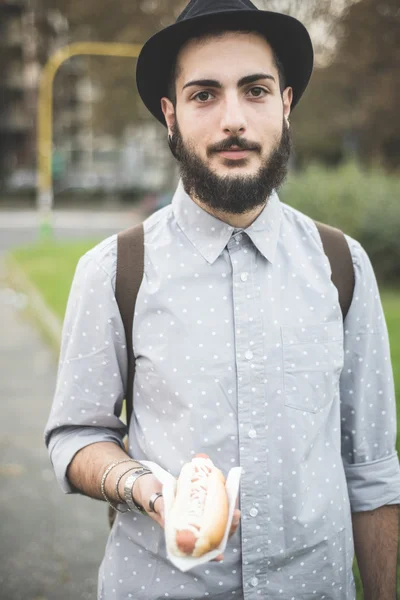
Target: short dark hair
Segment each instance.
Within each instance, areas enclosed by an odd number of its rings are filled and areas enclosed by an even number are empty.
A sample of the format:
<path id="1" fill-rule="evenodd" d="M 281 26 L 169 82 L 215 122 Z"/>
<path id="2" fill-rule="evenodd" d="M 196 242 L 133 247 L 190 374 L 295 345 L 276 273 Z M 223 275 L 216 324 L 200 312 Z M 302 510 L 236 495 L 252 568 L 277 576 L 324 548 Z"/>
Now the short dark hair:
<path id="1" fill-rule="evenodd" d="M 265 38 L 268 43 L 269 42 L 266 36 L 258 30 L 243 30 L 239 29 L 235 26 L 229 27 L 229 25 L 219 26 L 212 25 L 204 29 L 197 35 L 191 37 L 188 41 L 197 40 L 205 40 L 209 38 L 222 36 L 225 32 L 244 33 L 256 33 Z M 171 69 L 168 84 L 168 97 L 176 107 L 176 80 L 179 75 L 179 67 L 177 57 L 176 57 Z M 281 95 L 283 92 L 286 87 L 286 79 L 283 66 L 274 48 L 271 45 L 273 60 L 276 68 L 278 72 L 280 89 Z"/>

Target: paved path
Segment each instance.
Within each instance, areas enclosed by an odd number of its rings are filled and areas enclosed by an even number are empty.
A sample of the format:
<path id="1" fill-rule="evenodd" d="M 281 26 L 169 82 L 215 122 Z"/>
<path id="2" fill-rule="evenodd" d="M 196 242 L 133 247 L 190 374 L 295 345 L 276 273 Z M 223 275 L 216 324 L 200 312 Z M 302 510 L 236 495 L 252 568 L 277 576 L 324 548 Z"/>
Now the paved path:
<path id="1" fill-rule="evenodd" d="M 49 412 L 56 379 L 57 359 L 31 324 L 23 315 L 20 307 L 22 297 L 7 288 L 3 273 L 0 269 L 0 430 L 0 600 L 94 600 L 97 596 L 97 573 L 103 554 L 108 533 L 107 508 L 104 503 L 77 495 L 64 495 L 55 479 L 43 438 L 43 431 Z M 12 246 L 18 241 L 28 241 L 33 229 L 25 222 L 27 236 L 19 237 L 2 222 L 9 236 L 1 242 L 0 252 Z M 104 228 L 98 224 L 96 234 L 102 238 L 124 227 L 126 222 L 104 222 Z M 69 236 L 80 237 L 76 227 L 69 227 Z M 131 215 L 128 225 L 137 223 L 137 217 Z"/>
<path id="2" fill-rule="evenodd" d="M 129 226 L 130 221 L 137 218 L 138 210 L 136 207 L 128 210 L 112 211 L 90 210 L 57 210 L 53 211 L 52 224 L 57 229 L 65 229 L 70 230 L 78 227 L 83 229 L 87 228 L 91 230 L 96 229 L 98 230 L 111 228 L 122 229 Z M 0 228 L 20 229 L 35 228 L 40 225 L 40 221 L 39 212 L 32 210 L 0 210 Z"/>
<path id="3" fill-rule="evenodd" d="M 18 296 L 6 291 L 3 280 L 0 284 L 0 399 L 1 406 L 0 435 L 0 594 L 1 600 L 91 600 L 96 598 L 97 570 L 101 560 L 107 536 L 106 507 L 103 503 L 76 495 L 64 495 L 56 482 L 42 437 L 44 426 L 47 419 L 55 383 L 56 359 L 31 325 L 22 319 L 17 306 Z"/>
<path id="4" fill-rule="evenodd" d="M 97 237 L 104 238 L 114 233 L 131 226 L 144 219 L 146 215 L 135 208 L 128 211 L 113 212 L 80 210 L 60 211 L 54 211 L 53 220 L 54 236 L 58 239 L 86 237 Z M 37 211 L 8 211 L 0 210 L 0 252 L 20 245 L 34 242 L 38 239 L 39 233 L 40 221 Z"/>

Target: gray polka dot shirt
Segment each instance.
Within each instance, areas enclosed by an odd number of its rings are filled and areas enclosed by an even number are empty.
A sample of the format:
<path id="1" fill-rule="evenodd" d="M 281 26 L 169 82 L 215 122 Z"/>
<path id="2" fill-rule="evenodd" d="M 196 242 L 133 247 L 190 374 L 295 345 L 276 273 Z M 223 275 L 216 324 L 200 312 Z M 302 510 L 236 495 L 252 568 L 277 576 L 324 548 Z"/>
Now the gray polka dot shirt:
<path id="1" fill-rule="evenodd" d="M 134 353 L 137 359 L 134 387 L 134 414 L 129 427 L 129 452 L 133 458 L 153 461 L 177 477 L 183 464 L 197 452 L 206 452 L 225 474 L 235 465 L 243 468 L 240 491 L 241 527 L 228 543 L 223 563 L 209 563 L 182 573 L 167 560 L 163 531 L 148 517 L 134 513 L 118 514 L 106 546 L 98 580 L 98 599 L 117 600 L 200 600 L 312 599 L 349 600 L 356 598 L 352 570 L 354 552 L 351 513 L 400 502 L 400 471 L 396 448 L 396 409 L 388 335 L 377 284 L 368 255 L 357 241 L 346 235 L 355 269 L 355 293 L 344 327 L 336 289 L 330 279 L 330 266 L 313 220 L 271 196 L 263 211 L 247 230 L 235 229 L 201 209 L 185 193 L 180 183 L 172 203 L 145 220 L 145 270 L 135 309 L 133 332 Z M 66 478 L 66 470 L 76 451 L 96 441 L 112 441 L 120 445 L 127 428 L 118 417 L 127 373 L 125 334 L 115 298 L 116 236 L 108 238 L 81 258 L 73 281 L 65 319 L 56 391 L 44 436 L 59 483 L 65 493 L 76 493 Z"/>

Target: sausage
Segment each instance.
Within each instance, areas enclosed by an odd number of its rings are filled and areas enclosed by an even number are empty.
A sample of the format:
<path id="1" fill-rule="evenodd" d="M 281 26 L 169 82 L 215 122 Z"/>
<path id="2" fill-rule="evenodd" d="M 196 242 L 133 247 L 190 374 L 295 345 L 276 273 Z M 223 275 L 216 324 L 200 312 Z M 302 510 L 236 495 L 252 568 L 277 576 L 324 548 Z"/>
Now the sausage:
<path id="1" fill-rule="evenodd" d="M 176 541 L 178 549 L 186 554 L 191 555 L 195 547 L 196 543 L 196 538 L 194 533 L 188 530 L 182 530 L 177 532 L 176 537 Z"/>
<path id="2" fill-rule="evenodd" d="M 177 532 L 176 537 L 176 541 L 178 549 L 182 552 L 190 556 L 194 550 L 196 543 L 196 538 L 192 531 L 188 530 L 182 530 Z M 199 453 L 194 456 L 197 458 L 204 458 L 208 459 L 210 457 L 206 454 L 202 453 Z"/>
<path id="3" fill-rule="evenodd" d="M 229 505 L 224 474 L 212 463 L 208 455 L 203 453 L 199 453 L 193 457 L 192 461 L 184 464 L 178 479 L 175 497 L 168 516 L 165 521 L 165 532 L 167 549 L 174 555 L 197 558 L 218 547 L 224 536 L 228 521 Z M 208 499 L 209 490 L 213 497 Z"/>

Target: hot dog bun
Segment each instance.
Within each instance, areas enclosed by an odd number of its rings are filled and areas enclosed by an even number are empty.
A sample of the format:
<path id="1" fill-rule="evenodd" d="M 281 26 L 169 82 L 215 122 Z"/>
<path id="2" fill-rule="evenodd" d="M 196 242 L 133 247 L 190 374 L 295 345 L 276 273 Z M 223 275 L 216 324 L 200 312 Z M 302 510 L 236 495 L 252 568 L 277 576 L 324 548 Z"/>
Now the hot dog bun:
<path id="1" fill-rule="evenodd" d="M 176 496 L 173 505 L 166 521 L 165 531 L 167 544 L 171 552 L 178 556 L 184 556 L 199 557 L 219 546 L 223 538 L 226 528 L 229 509 L 224 476 L 207 455 L 202 454 L 194 457 L 191 462 L 187 463 L 183 466 L 177 482 Z"/>

